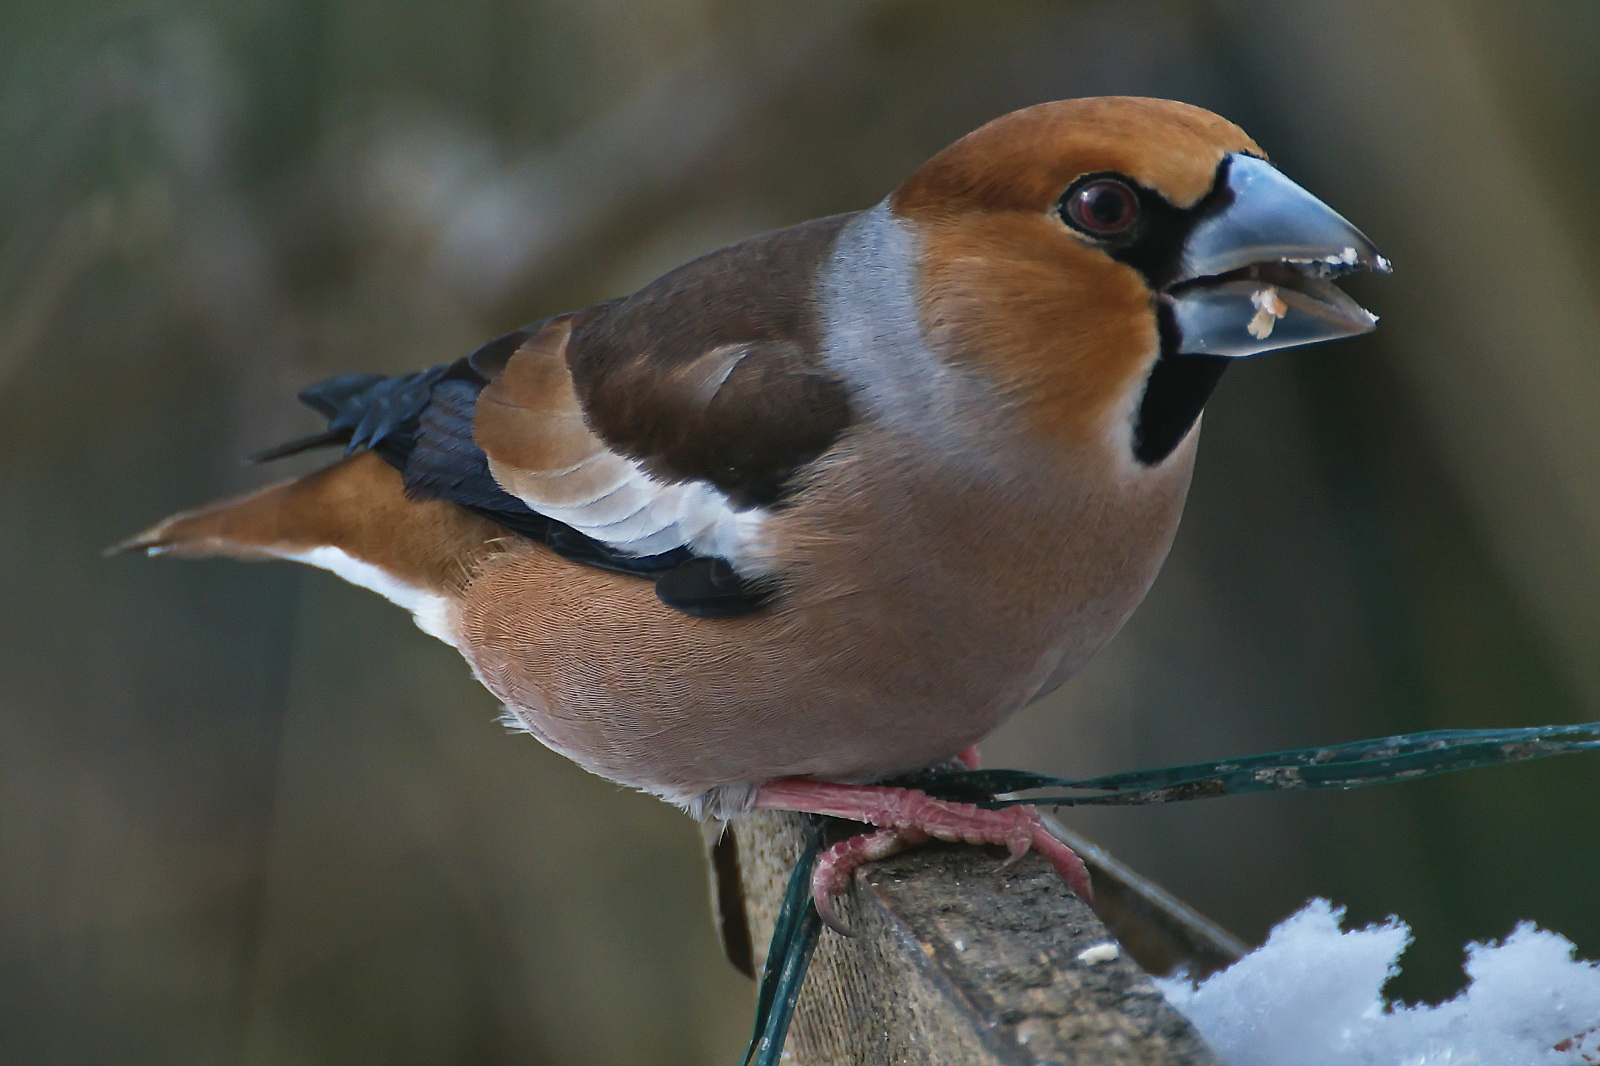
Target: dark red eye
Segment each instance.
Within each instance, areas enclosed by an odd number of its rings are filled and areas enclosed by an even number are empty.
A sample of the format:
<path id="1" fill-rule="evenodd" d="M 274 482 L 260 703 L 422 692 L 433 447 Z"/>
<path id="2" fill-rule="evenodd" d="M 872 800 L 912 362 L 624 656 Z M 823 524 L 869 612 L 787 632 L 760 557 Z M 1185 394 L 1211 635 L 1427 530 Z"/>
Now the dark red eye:
<path id="1" fill-rule="evenodd" d="M 1139 200 L 1133 189 L 1123 182 L 1112 178 L 1099 178 L 1087 182 L 1069 193 L 1065 207 L 1066 221 L 1089 234 L 1098 237 L 1114 236 L 1128 230 L 1138 218 Z"/>

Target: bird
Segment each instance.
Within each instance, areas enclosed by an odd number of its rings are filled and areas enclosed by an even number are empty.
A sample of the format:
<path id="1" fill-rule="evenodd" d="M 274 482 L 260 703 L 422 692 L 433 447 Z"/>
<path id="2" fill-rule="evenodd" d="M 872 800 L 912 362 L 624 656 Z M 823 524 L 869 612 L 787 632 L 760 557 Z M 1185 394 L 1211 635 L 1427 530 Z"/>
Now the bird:
<path id="1" fill-rule="evenodd" d="M 1227 366 L 1241 357 L 1369 332 L 1377 320 L 1333 283 L 1345 274 L 1391 267 L 1356 227 L 1282 173 L 1238 125 L 1191 104 L 1131 96 L 1048 101 L 996 118 L 932 156 L 877 205 L 752 237 L 706 254 L 625 295 L 530 323 L 439 367 L 397 376 L 350 373 L 308 386 L 299 398 L 328 419 L 327 430 L 263 453 L 264 460 L 331 445 L 345 452 L 321 470 L 164 520 L 111 551 L 297 561 L 328 570 L 409 610 L 422 630 L 457 648 L 515 725 L 595 774 L 661 798 L 714 825 L 762 808 L 838 816 L 874 828 L 830 847 L 816 865 L 811 891 L 822 917 L 842 929 L 834 903 L 860 865 L 931 837 L 1042 853 L 1080 896 L 1091 894 L 1085 866 L 1026 805 L 992 811 L 881 783 L 959 755 L 972 765 L 974 746 L 1016 711 L 1062 684 L 1109 642 L 1145 596 L 1172 544 L 1189 487 L 1203 409 Z"/>

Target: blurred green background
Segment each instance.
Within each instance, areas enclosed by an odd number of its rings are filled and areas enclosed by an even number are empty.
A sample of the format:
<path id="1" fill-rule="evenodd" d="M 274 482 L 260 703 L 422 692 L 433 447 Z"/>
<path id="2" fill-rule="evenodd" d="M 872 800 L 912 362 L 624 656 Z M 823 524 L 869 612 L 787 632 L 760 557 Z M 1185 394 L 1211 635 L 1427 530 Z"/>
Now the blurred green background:
<path id="1" fill-rule="evenodd" d="M 1150 600 L 1100 661 L 988 744 L 990 763 L 1082 775 L 1424 728 L 1600 720 L 1600 359 L 1594 178 L 1600 165 L 1600 4 L 1385 0 L 879 0 L 737 3 L 727 0 L 0 0 L 0 767 L 0 1061 L 9 1064 L 710 1064 L 734 1062 L 750 1011 L 750 987 L 722 962 L 711 933 L 696 828 L 671 808 L 587 776 L 526 737 L 509 737 L 459 659 L 374 596 L 293 567 L 101 560 L 100 548 L 170 511 L 262 482 L 238 457 L 313 426 L 291 394 L 322 374 L 431 366 L 519 323 L 624 291 L 682 260 L 744 234 L 875 202 L 927 154 L 993 115 L 1045 99 L 1110 92 L 1170 96 L 1211 107 L 1249 128 L 1286 171 L 1361 225 L 1397 264 L 1396 275 L 1350 286 L 1385 322 L 1371 338 L 1242 364 L 1212 402 L 1185 528 Z M 1260 797 L 1069 816 L 1069 821 L 1248 939 L 1317 893 L 1346 904 L 1360 921 L 1398 912 L 1418 933 L 1398 995 L 1440 996 L 1458 983 L 1461 945 L 1534 919 L 1600 956 L 1600 764 L 1575 758 L 1354 794 Z"/>

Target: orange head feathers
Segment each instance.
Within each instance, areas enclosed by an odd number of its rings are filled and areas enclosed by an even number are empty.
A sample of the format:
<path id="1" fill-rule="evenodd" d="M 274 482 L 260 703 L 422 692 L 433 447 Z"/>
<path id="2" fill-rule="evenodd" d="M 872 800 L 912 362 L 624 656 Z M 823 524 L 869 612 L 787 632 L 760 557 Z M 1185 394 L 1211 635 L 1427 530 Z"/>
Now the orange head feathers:
<path id="1" fill-rule="evenodd" d="M 1294 238 L 1318 261 L 1349 256 L 1349 268 L 1380 263 L 1367 240 L 1320 204 L 1286 180 L 1270 183 L 1271 203 L 1241 205 L 1236 171 L 1276 174 L 1254 141 L 1234 124 L 1208 111 L 1174 101 L 1113 97 L 1048 102 L 998 118 L 935 155 L 891 195 L 890 208 L 919 234 L 920 314 L 931 341 L 954 362 L 990 376 L 1044 436 L 1078 444 L 1133 416 L 1126 408 L 1151 372 L 1166 339 L 1170 354 L 1249 355 L 1274 343 L 1235 352 L 1192 322 L 1190 337 L 1179 337 L 1184 299 L 1168 287 L 1199 278 L 1186 264 L 1187 241 L 1208 221 L 1229 211 L 1246 215 L 1227 271 L 1259 264 L 1280 271 L 1276 281 L 1292 286 L 1300 279 L 1281 266 L 1286 257 L 1254 231 L 1260 217 L 1293 205 L 1304 217 L 1306 233 L 1296 238 L 1293 217 L 1272 218 L 1272 239 Z M 1371 320 L 1339 302 L 1343 322 L 1322 322 L 1328 336 L 1370 328 Z M 1257 313 L 1247 307 L 1237 326 L 1245 330 Z M 1330 300 L 1320 291 L 1302 310 Z M 1241 294 L 1245 301 L 1268 286 L 1259 285 Z"/>
<path id="2" fill-rule="evenodd" d="M 1162 195 L 1177 208 L 1189 208 L 1212 189 L 1220 160 L 1231 151 L 1263 156 L 1261 149 L 1241 128 L 1209 111 L 1174 101 L 1133 97 L 1101 97 L 1043 103 L 1002 116 L 969 133 L 929 159 L 891 197 L 896 214 L 921 221 L 966 211 L 1044 213 L 1051 211 L 1065 189 L 1079 176 L 1098 172 L 1119 173 Z"/>

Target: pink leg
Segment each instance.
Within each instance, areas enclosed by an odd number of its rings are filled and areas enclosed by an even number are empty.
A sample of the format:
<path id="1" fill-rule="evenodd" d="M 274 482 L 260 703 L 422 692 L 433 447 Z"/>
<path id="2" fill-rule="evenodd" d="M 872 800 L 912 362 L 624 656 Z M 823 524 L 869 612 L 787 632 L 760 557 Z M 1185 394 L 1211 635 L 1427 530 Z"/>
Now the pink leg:
<path id="1" fill-rule="evenodd" d="M 978 745 L 974 744 L 962 750 L 956 757 L 968 770 L 976 770 L 980 768 L 981 762 L 981 753 Z"/>
<path id="2" fill-rule="evenodd" d="M 843 818 L 883 827 L 877 832 L 854 837 L 833 846 L 820 857 L 813 877 L 813 895 L 819 913 L 832 928 L 845 933 L 832 906 L 833 899 L 848 888 L 856 868 L 932 838 L 976 844 L 1004 844 L 1010 852 L 1009 864 L 1036 847 L 1076 893 L 1086 900 L 1093 899 L 1087 870 L 1080 858 L 1045 829 L 1033 807 L 1020 806 L 988 811 L 970 804 L 937 800 L 917 790 L 877 786 L 844 785 L 798 778 L 785 778 L 770 782 L 758 791 L 753 805 L 759 809 L 792 810 Z"/>

